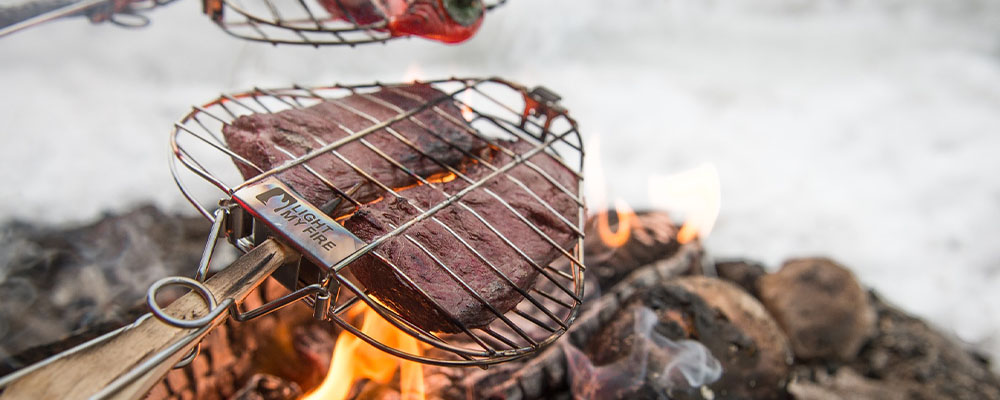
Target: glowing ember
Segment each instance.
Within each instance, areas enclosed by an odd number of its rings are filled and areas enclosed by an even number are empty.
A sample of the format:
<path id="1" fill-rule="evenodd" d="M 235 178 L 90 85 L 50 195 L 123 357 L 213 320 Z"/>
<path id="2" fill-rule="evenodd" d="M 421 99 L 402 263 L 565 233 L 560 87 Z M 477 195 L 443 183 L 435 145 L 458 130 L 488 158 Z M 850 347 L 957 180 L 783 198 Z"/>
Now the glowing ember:
<path id="1" fill-rule="evenodd" d="M 615 210 L 618 219 L 617 228 L 614 232 L 610 226 L 608 211 L 603 209 L 597 216 L 597 231 L 602 242 L 610 248 L 617 248 L 623 246 L 629 239 L 633 226 L 638 220 L 632 209 L 621 199 L 615 200 Z"/>
<path id="2" fill-rule="evenodd" d="M 408 400 L 425 399 L 422 364 L 401 359 L 377 349 L 347 332 L 342 332 L 335 343 L 331 364 L 326 377 L 319 387 L 304 397 L 308 400 L 341 400 L 346 398 L 357 380 L 366 379 L 385 385 L 391 383 L 398 367 L 400 371 L 400 389 L 401 399 Z M 380 342 L 402 351 L 413 354 L 420 354 L 420 346 L 416 339 L 401 331 L 364 304 L 360 303 L 352 308 L 349 319 L 360 313 L 363 320 L 360 330 Z"/>
<path id="3" fill-rule="evenodd" d="M 654 176 L 649 179 L 649 191 L 651 203 L 665 209 L 680 212 L 686 221 L 678 233 L 678 242 L 686 243 L 697 238 L 704 238 L 709 235 L 717 219 L 720 210 L 721 200 L 721 188 L 717 169 L 712 164 L 706 164 L 694 169 L 666 176 Z"/>

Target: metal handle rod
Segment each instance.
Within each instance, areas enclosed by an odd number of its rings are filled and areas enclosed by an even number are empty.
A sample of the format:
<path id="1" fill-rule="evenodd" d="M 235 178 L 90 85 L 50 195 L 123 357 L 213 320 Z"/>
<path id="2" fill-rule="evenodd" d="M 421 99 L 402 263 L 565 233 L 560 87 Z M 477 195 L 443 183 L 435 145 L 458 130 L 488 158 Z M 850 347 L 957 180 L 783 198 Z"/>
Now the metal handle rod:
<path id="1" fill-rule="evenodd" d="M 110 0 L 84 0 L 77 2 L 60 2 L 65 5 L 57 5 L 55 9 L 10 24 L 0 29 L 0 38 L 19 31 L 25 29 L 53 20 L 80 12 L 95 6 L 112 1 Z M 23 16 L 14 15 L 11 19 L 18 19 Z M 10 21 L 0 20 L 0 24 Z"/>
<path id="2" fill-rule="evenodd" d="M 119 399 L 140 398 L 157 382 L 210 330 L 223 322 L 226 318 L 217 318 L 199 329 L 187 329 L 167 324 L 156 318 L 144 317 L 129 327 L 45 360 L 0 380 L 0 400 L 28 398 L 51 398 L 68 399 L 109 397 Z M 265 280 L 276 268 L 299 256 L 293 250 L 273 240 L 267 240 L 204 283 L 214 297 L 227 304 L 231 301 L 240 301 Z M 164 310 L 170 315 L 177 316 L 205 315 L 204 294 L 187 293 Z"/>

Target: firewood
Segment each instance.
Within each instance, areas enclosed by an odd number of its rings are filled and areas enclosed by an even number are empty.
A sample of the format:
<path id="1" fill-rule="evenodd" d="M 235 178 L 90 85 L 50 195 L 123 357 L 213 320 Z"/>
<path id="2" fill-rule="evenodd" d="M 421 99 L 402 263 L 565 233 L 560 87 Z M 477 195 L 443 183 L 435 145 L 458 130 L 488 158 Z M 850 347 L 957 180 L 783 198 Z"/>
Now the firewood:
<path id="1" fill-rule="evenodd" d="M 865 400 L 907 400 L 906 389 L 892 385 L 888 385 L 869 378 L 864 377 L 849 368 L 841 368 L 834 374 L 827 372 L 826 368 L 799 367 L 794 374 L 804 378 L 794 378 L 789 385 L 789 391 L 797 400 L 837 400 L 842 399 Z"/>
<path id="2" fill-rule="evenodd" d="M 598 217 L 591 217 L 586 224 L 585 257 L 588 268 L 587 275 L 596 277 L 599 288 L 608 288 L 620 281 L 636 269 L 659 260 L 670 258 L 682 245 L 676 240 L 677 228 L 667 213 L 655 211 L 636 213 L 634 222 L 630 230 L 628 241 L 620 247 L 611 247 L 603 242 L 597 230 Z M 608 224 L 609 228 L 616 231 L 620 228 L 617 220 Z"/>
<path id="3" fill-rule="evenodd" d="M 983 357 L 967 350 L 958 340 L 942 333 L 884 301 L 874 293 L 869 293 L 869 299 L 877 315 L 874 335 L 865 345 L 857 356 L 847 361 L 821 360 L 799 364 L 795 370 L 788 390 L 799 400 L 821 400 L 829 398 L 886 399 L 898 398 L 909 399 L 1000 399 L 1000 379 L 993 371 L 991 364 Z"/>
<path id="4" fill-rule="evenodd" d="M 559 346 L 551 346 L 529 360 L 502 364 L 485 371 L 459 370 L 464 373 L 452 378 L 456 385 L 454 390 L 450 390 L 440 397 L 447 399 L 471 398 L 513 398 L 534 399 L 545 398 L 552 393 L 565 392 L 568 388 L 566 357 L 563 349 Z M 600 329 L 614 318 L 622 301 L 637 292 L 656 285 L 691 270 L 693 265 L 700 265 L 703 249 L 696 243 L 689 243 L 679 248 L 671 257 L 640 268 L 630 268 L 633 273 L 605 292 L 601 297 L 586 305 L 584 310 L 561 340 L 582 348 Z M 442 367 L 425 367 L 425 375 L 441 374 Z"/>
<path id="5" fill-rule="evenodd" d="M 865 376 L 871 377 L 885 387 L 903 392 L 908 399 L 937 399 L 942 398 L 966 400 L 981 399 L 1000 399 L 1000 379 L 987 358 L 971 351 L 957 339 L 940 331 L 884 301 L 874 293 L 870 293 L 870 301 L 877 314 L 876 331 L 857 356 L 845 363 L 828 363 L 834 370 L 839 365 L 849 367 Z"/>
<path id="6" fill-rule="evenodd" d="M 698 276 L 678 278 L 672 283 L 685 289 L 714 309 L 714 315 L 687 314 L 687 318 L 695 322 L 690 337 L 696 338 L 711 350 L 713 355 L 722 362 L 724 372 L 722 378 L 709 386 L 718 398 L 730 399 L 755 398 L 767 399 L 785 397 L 785 386 L 793 357 L 792 349 L 780 327 L 757 300 L 736 286 L 718 279 Z"/>
<path id="7" fill-rule="evenodd" d="M 231 397 L 235 400 L 291 400 L 299 398 L 302 394 L 301 390 L 297 384 L 272 375 L 264 374 L 255 374 L 241 389 Z"/>

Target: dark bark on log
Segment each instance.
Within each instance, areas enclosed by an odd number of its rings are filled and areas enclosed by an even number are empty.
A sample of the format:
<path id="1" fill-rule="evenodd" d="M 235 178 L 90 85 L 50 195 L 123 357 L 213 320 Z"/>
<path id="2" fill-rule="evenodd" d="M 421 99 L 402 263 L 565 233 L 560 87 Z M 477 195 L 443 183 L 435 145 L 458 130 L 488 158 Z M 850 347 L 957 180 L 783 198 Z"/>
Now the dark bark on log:
<path id="1" fill-rule="evenodd" d="M 622 247 L 612 248 L 603 243 L 597 231 L 598 218 L 594 217 L 589 219 L 586 227 L 585 258 L 588 267 L 587 275 L 596 277 L 600 288 L 608 288 L 625 278 L 636 268 L 671 257 L 682 245 L 676 241 L 677 228 L 666 213 L 658 212 L 639 212 L 630 232 L 629 240 Z M 618 225 L 616 217 L 615 222 L 609 223 L 611 229 L 617 233 Z"/>
<path id="2" fill-rule="evenodd" d="M 534 399 L 549 398 L 558 393 L 567 394 L 568 387 L 566 357 L 562 346 L 554 345 L 528 360 L 508 363 L 493 367 L 488 370 L 454 369 L 425 366 L 425 376 L 439 375 L 448 377 L 453 384 L 437 395 L 445 399 L 485 398 L 522 399 Z M 584 304 L 584 309 L 562 339 L 575 346 L 582 348 L 600 329 L 611 321 L 620 307 L 621 302 L 635 293 L 700 267 L 702 259 L 702 250 L 698 242 L 676 247 L 673 251 L 664 250 L 665 242 L 659 240 L 646 242 L 648 247 L 658 247 L 659 250 L 644 248 L 637 254 L 670 253 L 669 258 L 661 258 L 650 264 L 643 266 L 622 262 L 618 267 L 632 274 L 613 273 L 606 276 L 628 275 L 598 298 Z M 602 265 L 609 270 L 613 268 L 614 256 L 593 262 L 588 258 L 588 272 L 597 265 Z M 642 229 L 649 231 L 673 226 L 650 222 L 643 225 Z M 639 258 L 626 257 L 622 251 L 618 256 L 620 260 L 643 260 Z M 662 221 L 661 214 L 650 214 L 653 218 Z M 588 232 L 588 238 L 597 234 Z"/>
<path id="3" fill-rule="evenodd" d="M 681 277 L 665 284 L 661 289 L 670 290 L 675 286 L 681 287 L 711 307 L 715 315 L 705 315 L 699 318 L 699 313 L 685 312 L 686 318 L 680 319 L 694 321 L 691 332 L 686 337 L 697 340 L 710 349 L 713 355 L 722 363 L 723 373 L 720 379 L 708 386 L 714 393 L 714 398 L 725 399 L 782 399 L 787 397 L 785 390 L 789 368 L 793 361 L 792 350 L 787 338 L 780 327 L 757 300 L 734 285 L 718 279 L 700 276 Z M 699 392 L 683 398 L 703 398 L 704 393 Z M 666 311 L 658 311 L 658 314 L 671 315 L 670 310 L 678 307 L 668 307 Z"/>
<path id="4" fill-rule="evenodd" d="M 875 293 L 869 295 L 877 314 L 876 331 L 874 337 L 866 343 L 857 357 L 847 362 L 836 362 L 831 360 L 801 365 L 797 368 L 790 389 L 800 399 L 824 399 L 833 396 L 844 398 L 855 393 L 875 393 L 867 397 L 859 396 L 854 398 L 878 398 L 879 393 L 893 392 L 907 399 L 1000 399 L 1000 378 L 992 371 L 989 361 L 983 356 L 970 352 L 955 339 L 942 334 L 918 319 L 881 300 Z M 852 379 L 850 375 L 861 375 L 864 379 Z"/>
<path id="5" fill-rule="evenodd" d="M 255 374 L 232 398 L 235 400 L 291 400 L 299 398 L 302 394 L 301 390 L 297 384 L 272 375 L 262 374 Z"/>

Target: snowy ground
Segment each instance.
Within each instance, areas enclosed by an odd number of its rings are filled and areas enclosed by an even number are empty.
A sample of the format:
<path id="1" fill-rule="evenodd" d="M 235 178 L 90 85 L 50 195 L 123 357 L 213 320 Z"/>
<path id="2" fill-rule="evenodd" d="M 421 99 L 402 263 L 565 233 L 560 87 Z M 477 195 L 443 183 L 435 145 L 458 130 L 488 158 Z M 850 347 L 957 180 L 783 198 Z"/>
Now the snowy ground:
<path id="1" fill-rule="evenodd" d="M 578 0 L 515 0 L 488 18 L 479 36 L 459 48 L 412 40 L 355 49 L 278 47 L 242 42 L 224 35 L 199 13 L 199 1 L 184 0 L 150 14 L 152 27 L 134 31 L 91 25 L 80 19 L 52 24 L 0 40 L 0 179 L 5 185 L 0 219 L 28 218 L 54 222 L 91 220 L 103 211 L 150 200 L 170 209 L 189 209 L 170 179 L 167 167 L 167 130 L 192 104 L 251 86 L 399 80 L 410 65 L 419 63 L 424 77 L 499 75 L 528 84 L 543 84 L 560 93 L 592 143 L 599 143 L 608 193 L 638 207 L 649 206 L 648 178 L 680 171 L 711 161 L 718 168 L 723 196 L 719 223 L 707 243 L 716 257 L 743 256 L 762 260 L 776 268 L 785 257 L 828 254 L 848 265 L 889 299 L 1000 357 L 1000 167 L 1000 1 L 946 0 L 817 1 L 773 0 L 748 2 L 627 0 L 582 2 Z"/>

